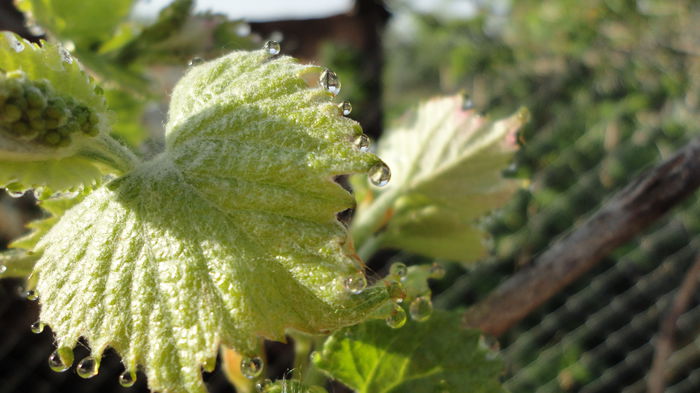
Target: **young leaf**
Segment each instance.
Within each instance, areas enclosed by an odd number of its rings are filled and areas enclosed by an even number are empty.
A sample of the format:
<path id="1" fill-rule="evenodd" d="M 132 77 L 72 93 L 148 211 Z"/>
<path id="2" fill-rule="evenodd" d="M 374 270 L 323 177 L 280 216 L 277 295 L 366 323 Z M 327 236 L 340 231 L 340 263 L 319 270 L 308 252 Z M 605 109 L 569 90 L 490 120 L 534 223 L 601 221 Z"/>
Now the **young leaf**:
<path id="1" fill-rule="evenodd" d="M 359 195 L 364 195 L 364 201 L 371 202 L 359 205 L 353 228 L 356 243 L 361 244 L 374 233 L 382 231 L 379 237 L 383 246 L 396 247 L 428 256 L 460 261 L 472 261 L 483 255 L 482 232 L 474 225 L 477 218 L 506 202 L 517 186 L 515 181 L 502 178 L 501 173 L 516 151 L 515 133 L 525 120 L 527 113 L 523 110 L 508 118 L 493 122 L 481 116 L 473 109 L 462 110 L 462 96 L 454 96 L 430 100 L 420 105 L 418 109 L 403 116 L 400 122 L 380 140 L 377 151 L 386 161 L 392 171 L 392 182 L 383 190 L 367 190 L 366 182 L 356 181 Z"/>
<path id="2" fill-rule="evenodd" d="M 73 58 L 60 47 L 46 43 L 41 48 L 10 33 L 3 33 L 0 39 L 0 103 L 0 185 L 16 190 L 46 186 L 57 191 L 91 183 L 110 167 L 116 172 L 130 168 L 137 159 L 113 141 L 107 134 L 108 128 L 104 98 L 95 92 L 95 86 Z"/>
<path id="3" fill-rule="evenodd" d="M 18 6 L 21 10 L 29 13 L 38 23 L 63 40 L 72 40 L 80 47 L 89 47 L 109 39 L 119 23 L 129 14 L 134 0 L 85 1 L 63 0 L 18 0 Z"/>
<path id="4" fill-rule="evenodd" d="M 314 356 L 314 364 L 358 393 L 431 393 L 444 391 L 454 393 L 505 393 L 498 380 L 502 370 L 502 362 L 483 344 L 480 331 L 460 329 L 461 317 L 459 313 L 436 310 L 428 320 L 423 322 L 410 321 L 400 329 L 392 329 L 382 321 L 373 320 L 335 332 L 326 342 L 321 352 Z"/>
<path id="5" fill-rule="evenodd" d="M 166 136 L 166 152 L 94 192 L 65 213 L 33 250 L 42 255 L 35 268 L 42 303 L 41 320 L 53 327 L 59 347 L 72 348 L 81 336 L 88 340 L 97 363 L 108 345 L 122 355 L 127 371 L 143 366 L 152 390 L 173 393 L 205 392 L 200 368 L 215 359 L 219 346 L 223 344 L 246 356 L 254 356 L 259 336 L 282 341 L 287 328 L 313 333 L 325 332 L 362 321 L 388 298 L 385 288 L 369 288 L 360 292 L 345 289 L 345 278 L 356 277 L 363 266 L 354 253 L 346 228 L 335 218 L 337 213 L 354 205 L 353 196 L 333 180 L 337 175 L 366 171 L 380 161 L 375 155 L 357 150 L 351 142 L 361 131 L 357 123 L 342 116 L 330 100 L 331 94 L 319 87 L 308 87 L 302 76 L 321 73 L 319 67 L 302 65 L 285 56 L 271 57 L 267 51 L 240 52 L 191 68 L 173 91 Z"/>

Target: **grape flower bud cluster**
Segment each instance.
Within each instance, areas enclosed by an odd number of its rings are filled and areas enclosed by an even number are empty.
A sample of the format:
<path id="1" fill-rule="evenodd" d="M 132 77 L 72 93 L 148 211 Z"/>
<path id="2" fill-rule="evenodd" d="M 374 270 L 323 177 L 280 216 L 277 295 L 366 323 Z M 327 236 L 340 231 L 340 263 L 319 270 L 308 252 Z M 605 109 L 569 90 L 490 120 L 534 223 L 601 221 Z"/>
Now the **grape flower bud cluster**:
<path id="1" fill-rule="evenodd" d="M 99 120 L 98 116 L 86 106 L 81 104 L 71 97 L 62 96 L 55 92 L 46 80 L 33 81 L 28 79 L 22 71 L 0 72 L 0 133 L 12 137 L 50 147 L 64 147 L 70 145 L 73 138 L 79 135 L 96 136 L 99 131 L 97 127 Z"/>

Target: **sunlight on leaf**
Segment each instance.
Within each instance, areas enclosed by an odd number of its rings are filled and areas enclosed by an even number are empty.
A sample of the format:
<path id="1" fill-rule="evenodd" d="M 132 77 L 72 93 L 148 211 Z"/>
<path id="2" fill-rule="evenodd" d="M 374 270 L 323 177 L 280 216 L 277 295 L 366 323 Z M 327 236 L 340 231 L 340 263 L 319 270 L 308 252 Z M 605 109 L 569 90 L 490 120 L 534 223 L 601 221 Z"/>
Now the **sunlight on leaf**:
<path id="1" fill-rule="evenodd" d="M 151 390 L 175 393 L 206 392 L 200 369 L 215 360 L 220 344 L 232 347 L 244 356 L 255 356 L 260 337 L 282 341 L 287 328 L 312 333 L 326 332 L 362 321 L 388 298 L 384 287 L 368 288 L 357 294 L 345 288 L 345 278 L 356 275 L 363 267 L 352 246 L 347 230 L 337 219 L 336 214 L 355 205 L 351 194 L 334 181 L 337 175 L 367 171 L 381 161 L 373 154 L 358 150 L 352 142 L 362 131 L 357 123 L 341 115 L 330 93 L 318 86 L 309 87 L 303 77 L 321 74 L 321 67 L 301 65 L 287 56 L 272 57 L 266 51 L 238 52 L 191 68 L 174 90 L 166 130 L 166 152 L 87 196 L 82 202 L 67 211 L 33 250 L 42 255 L 35 268 L 42 305 L 41 320 L 52 327 L 59 347 L 72 348 L 84 336 L 98 365 L 104 350 L 112 346 L 121 356 L 128 372 L 143 366 Z"/>

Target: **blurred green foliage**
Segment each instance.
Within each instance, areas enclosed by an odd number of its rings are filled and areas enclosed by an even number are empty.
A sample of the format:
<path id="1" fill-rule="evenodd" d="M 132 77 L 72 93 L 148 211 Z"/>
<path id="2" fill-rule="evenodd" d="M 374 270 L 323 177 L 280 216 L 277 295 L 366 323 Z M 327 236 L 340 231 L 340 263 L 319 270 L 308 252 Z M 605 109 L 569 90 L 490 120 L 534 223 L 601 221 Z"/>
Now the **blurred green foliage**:
<path id="1" fill-rule="evenodd" d="M 420 97 L 441 92 L 467 91 L 479 109 L 495 116 L 510 112 L 522 104 L 531 109 L 532 119 L 520 136 L 524 146 L 509 175 L 533 180 L 531 190 L 523 190 L 507 209 L 489 222 L 498 256 L 526 263 L 551 240 L 600 203 L 602 198 L 629 180 L 631 175 L 668 154 L 700 129 L 700 61 L 700 28 L 695 22 L 700 16 L 700 3 L 688 0 L 669 2 L 654 0 L 594 0 L 583 3 L 572 0 L 525 0 L 516 2 L 504 13 L 497 13 L 485 7 L 471 19 L 447 20 L 431 15 L 411 14 L 409 23 L 389 31 L 386 40 L 385 104 L 389 118 Z"/>
<path id="2" fill-rule="evenodd" d="M 419 98 L 438 93 L 468 92 L 478 109 L 495 118 L 524 105 L 530 109 L 532 118 L 520 133 L 521 150 L 514 164 L 504 175 L 523 179 L 524 187 L 505 209 L 483 221 L 493 235 L 493 264 L 480 266 L 463 277 L 437 304 L 452 306 L 484 296 L 515 270 L 527 264 L 549 244 L 597 209 L 605 200 L 641 172 L 679 148 L 700 131 L 700 3 L 690 0 L 667 1 L 657 0 L 519 0 L 500 10 L 485 1 L 477 2 L 481 8 L 473 17 L 460 19 L 402 11 L 386 36 L 385 108 L 389 121 Z M 604 335 L 594 329 L 589 343 L 561 339 L 580 325 L 587 315 L 562 312 L 543 319 L 579 290 L 584 291 L 594 275 L 605 271 L 603 266 L 545 305 L 502 339 L 505 345 L 522 335 L 540 337 L 528 332 L 531 328 L 543 334 L 533 347 L 514 349 L 508 356 L 511 374 L 526 367 L 527 386 L 522 378 L 508 386 L 513 392 L 530 392 L 549 383 L 544 391 L 575 391 L 617 362 L 608 358 L 588 356 L 585 365 L 579 356 L 606 340 Z M 644 261 L 656 266 L 669 254 L 652 255 L 646 247 L 609 281 L 626 283 L 620 288 L 607 288 L 607 297 L 586 300 L 603 310 L 615 295 L 634 283 L 622 280 L 628 270 L 651 271 Z M 640 247 L 636 242 L 619 248 L 607 263 Z M 696 215 L 687 204 L 678 214 L 686 222 L 695 222 Z M 537 361 L 549 344 L 552 349 L 547 361 Z M 585 296 L 601 296 L 603 290 L 589 289 Z M 640 309 L 620 318 L 631 318 Z"/>

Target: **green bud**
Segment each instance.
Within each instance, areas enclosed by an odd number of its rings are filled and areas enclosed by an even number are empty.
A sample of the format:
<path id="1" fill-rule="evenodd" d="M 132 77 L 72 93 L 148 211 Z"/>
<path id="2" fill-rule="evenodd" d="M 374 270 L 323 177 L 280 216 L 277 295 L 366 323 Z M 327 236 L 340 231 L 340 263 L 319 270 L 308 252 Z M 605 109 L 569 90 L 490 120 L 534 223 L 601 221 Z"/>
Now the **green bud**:
<path id="1" fill-rule="evenodd" d="M 21 118 L 22 113 L 19 107 L 14 105 L 10 104 L 5 106 L 0 113 L 0 122 L 5 124 L 9 124 L 15 122 Z"/>
<path id="2" fill-rule="evenodd" d="M 25 92 L 25 98 L 30 108 L 35 108 L 42 109 L 46 107 L 47 101 L 43 93 L 37 88 L 33 86 L 28 86 Z"/>
<path id="3" fill-rule="evenodd" d="M 60 142 L 62 137 L 61 136 L 58 132 L 54 131 L 50 131 L 45 134 L 43 139 L 44 141 L 47 145 L 58 146 Z"/>

